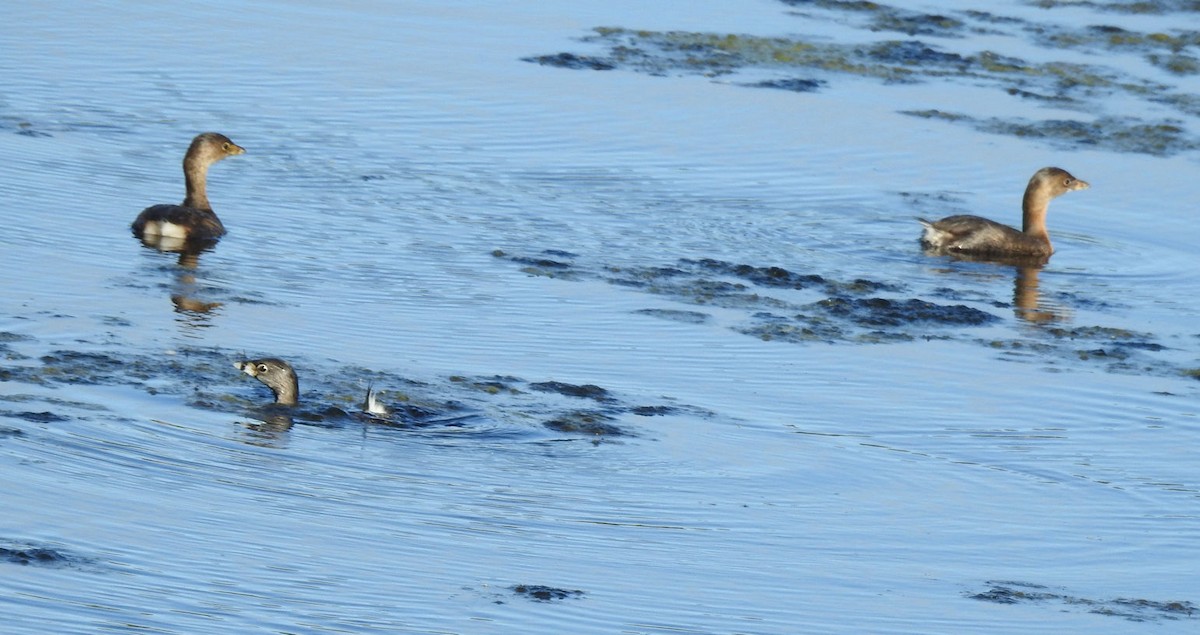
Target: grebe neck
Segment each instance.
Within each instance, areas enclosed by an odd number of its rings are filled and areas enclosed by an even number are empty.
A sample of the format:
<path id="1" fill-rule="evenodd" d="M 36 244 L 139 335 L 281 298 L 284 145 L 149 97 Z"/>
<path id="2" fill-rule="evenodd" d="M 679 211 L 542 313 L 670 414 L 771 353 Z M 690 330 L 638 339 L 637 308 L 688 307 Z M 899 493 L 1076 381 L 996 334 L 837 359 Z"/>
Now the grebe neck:
<path id="1" fill-rule="evenodd" d="M 208 168 L 208 164 L 189 156 L 184 161 L 184 168 L 186 188 L 186 196 L 182 205 L 186 207 L 211 211 L 211 206 L 206 194 L 206 180 Z"/>
<path id="2" fill-rule="evenodd" d="M 1038 187 L 1032 180 L 1025 192 L 1022 203 L 1023 213 L 1022 231 L 1028 236 L 1050 240 L 1046 226 L 1046 219 L 1049 203 L 1053 197 L 1043 188 Z"/>

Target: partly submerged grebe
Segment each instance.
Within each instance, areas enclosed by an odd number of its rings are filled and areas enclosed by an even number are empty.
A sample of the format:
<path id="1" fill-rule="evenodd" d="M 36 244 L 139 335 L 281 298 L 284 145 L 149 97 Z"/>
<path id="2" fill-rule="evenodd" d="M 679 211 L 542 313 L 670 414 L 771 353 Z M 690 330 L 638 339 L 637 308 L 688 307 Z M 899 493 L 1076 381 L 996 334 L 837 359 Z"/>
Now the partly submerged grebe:
<path id="1" fill-rule="evenodd" d="M 277 358 L 264 358 L 255 360 L 247 360 L 235 362 L 234 367 L 257 379 L 273 391 L 276 404 L 291 406 L 297 405 L 299 391 L 297 377 L 292 367 L 284 360 Z"/>
<path id="2" fill-rule="evenodd" d="M 983 257 L 1020 257 L 1043 258 L 1050 256 L 1054 252 L 1045 222 L 1049 201 L 1067 192 L 1089 188 L 1089 184 L 1076 178 L 1065 170 L 1054 167 L 1046 167 L 1037 171 L 1030 180 L 1023 198 L 1023 220 L 1022 231 L 978 216 L 968 215 L 955 215 L 933 222 L 918 218 L 924 229 L 920 244 L 925 248 L 934 252 Z"/>
<path id="3" fill-rule="evenodd" d="M 225 233 L 225 228 L 213 211 L 206 195 L 206 180 L 208 169 L 212 164 L 229 156 L 244 154 L 245 150 L 223 135 L 215 132 L 205 132 L 194 138 L 183 160 L 186 188 L 186 196 L 181 205 L 164 204 L 154 205 L 143 210 L 132 224 L 133 235 L 141 239 L 171 239 L 191 242 L 217 239 Z"/>
<path id="4" fill-rule="evenodd" d="M 289 363 L 279 358 L 264 358 L 234 362 L 234 367 L 255 378 L 272 390 L 277 405 L 297 406 L 299 393 L 297 375 Z M 372 417 L 388 417 L 393 412 L 379 401 L 377 393 L 369 386 L 361 408 L 365 414 Z"/>

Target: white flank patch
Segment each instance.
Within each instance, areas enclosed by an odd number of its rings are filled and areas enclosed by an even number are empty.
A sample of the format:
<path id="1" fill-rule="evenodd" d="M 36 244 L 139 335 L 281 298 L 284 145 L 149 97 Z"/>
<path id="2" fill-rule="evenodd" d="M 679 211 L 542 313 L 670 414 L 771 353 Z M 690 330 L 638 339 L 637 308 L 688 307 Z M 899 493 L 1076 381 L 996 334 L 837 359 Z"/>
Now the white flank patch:
<path id="1" fill-rule="evenodd" d="M 188 236 L 188 230 L 185 226 L 164 222 L 158 222 L 158 234 L 164 238 L 186 239 Z"/>
<path id="2" fill-rule="evenodd" d="M 147 221 L 144 225 L 142 231 L 144 237 L 149 237 L 160 236 L 162 223 L 159 221 Z"/>
<path id="3" fill-rule="evenodd" d="M 188 236 L 188 230 L 184 226 L 156 220 L 146 222 L 143 228 L 143 237 L 158 237 L 185 240 Z"/>

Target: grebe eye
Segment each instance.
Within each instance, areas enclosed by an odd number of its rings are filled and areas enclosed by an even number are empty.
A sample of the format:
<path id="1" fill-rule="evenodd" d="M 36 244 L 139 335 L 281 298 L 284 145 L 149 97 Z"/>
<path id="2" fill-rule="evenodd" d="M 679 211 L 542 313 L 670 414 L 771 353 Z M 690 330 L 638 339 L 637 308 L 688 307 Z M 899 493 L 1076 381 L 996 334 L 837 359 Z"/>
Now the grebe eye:
<path id="1" fill-rule="evenodd" d="M 231 148 L 231 144 L 229 142 L 225 142 L 222 146 L 223 151 L 229 152 Z"/>
<path id="2" fill-rule="evenodd" d="M 259 364 L 258 367 L 258 372 L 262 373 L 266 373 L 268 370 L 268 368 L 266 364 Z"/>
<path id="3" fill-rule="evenodd" d="M 1064 185 L 1069 186 L 1074 182 L 1074 179 L 1070 178 L 1066 178 L 1064 181 Z"/>

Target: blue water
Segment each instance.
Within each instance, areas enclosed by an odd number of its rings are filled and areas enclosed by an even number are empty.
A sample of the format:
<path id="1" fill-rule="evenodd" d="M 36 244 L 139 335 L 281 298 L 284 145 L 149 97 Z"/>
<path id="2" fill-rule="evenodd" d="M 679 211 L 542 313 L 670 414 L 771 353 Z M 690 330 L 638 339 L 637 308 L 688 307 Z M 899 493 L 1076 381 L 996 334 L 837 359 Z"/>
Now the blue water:
<path id="1" fill-rule="evenodd" d="M 1200 424 L 1197 420 L 1197 297 L 1196 152 L 1163 156 L 1071 149 L 898 114 L 927 107 L 1063 116 L 961 81 L 898 85 L 839 78 L 814 94 L 744 88 L 728 78 L 563 70 L 520 61 L 520 57 L 594 48 L 577 40 L 597 26 L 827 37 L 851 42 L 889 37 L 769 2 L 468 3 L 412 1 L 393 3 L 30 3 L 8 7 L 0 31 L 0 328 L 5 380 L 0 393 L 0 599 L 4 633 L 1064 633 L 1194 632 L 1195 613 L 1146 610 L 1111 616 L 1114 599 L 1200 604 Z M 929 336 L 895 343 L 793 343 L 744 334 L 757 309 L 704 303 L 607 280 L 615 273 L 703 258 L 898 285 L 906 296 L 945 302 L 946 291 L 999 319 L 980 327 L 929 327 Z M 1038 303 L 1057 326 L 1125 329 L 1156 343 L 1120 364 L 1096 360 L 1104 341 L 1055 338 L 1014 308 L 1012 269 L 928 258 L 917 250 L 915 216 L 969 211 L 1015 222 L 1023 183 L 1041 165 L 1062 165 L 1093 186 L 1055 201 L 1050 222 L 1058 252 L 1039 278 Z M 386 396 L 462 402 L 471 415 L 464 426 L 399 428 L 351 422 L 270 430 L 255 418 L 267 391 L 231 366 L 244 355 L 291 359 L 309 400 L 353 397 L 373 377 Z M 146 205 L 182 199 L 179 158 L 193 134 L 220 130 L 248 150 L 212 168 L 208 195 L 231 233 L 192 270 L 130 238 L 127 224 Z M 528 381 L 601 385 L 622 405 L 674 405 L 664 416 L 613 415 L 624 436 L 602 437 L 544 427 L 548 413 L 596 405 L 585 399 L 528 391 Z M 1085 7 L 1052 11 L 1006 1 L 986 10 L 1027 20 L 1113 24 L 1149 32 L 1177 29 L 1179 16 L 1123 16 Z M 46 358 L 68 352 L 120 361 L 131 371 L 56 379 Z M 569 252 L 582 277 L 534 275 L 495 253 Z M 983 33 L 944 47 L 1059 59 L 1025 39 Z M 1060 53 L 1197 89 L 1194 76 L 1162 77 L 1135 55 Z M 1054 597 L 1008 604 L 972 598 L 1000 582 Z M 461 379 L 500 377 L 523 389 L 498 396 L 465 388 Z M 795 305 L 822 299 L 816 290 L 751 289 Z M 513 590 L 523 584 L 582 592 L 542 603 Z M 172 294 L 220 305 L 205 313 L 175 310 Z M 1157 119 L 1162 107 L 1146 102 L 1111 106 Z M 12 556 L 39 548 L 58 555 L 43 563 Z M 936 12 L 937 5 L 905 0 L 895 5 Z"/>

